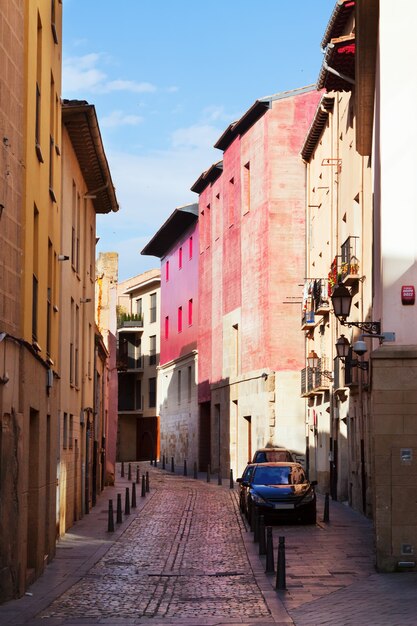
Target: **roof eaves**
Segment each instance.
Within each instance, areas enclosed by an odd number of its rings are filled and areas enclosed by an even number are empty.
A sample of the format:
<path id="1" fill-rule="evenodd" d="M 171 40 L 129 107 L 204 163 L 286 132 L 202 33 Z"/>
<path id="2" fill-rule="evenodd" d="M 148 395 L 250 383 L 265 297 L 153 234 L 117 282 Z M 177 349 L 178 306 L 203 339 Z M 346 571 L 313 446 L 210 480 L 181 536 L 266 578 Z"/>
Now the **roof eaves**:
<path id="1" fill-rule="evenodd" d="M 87 193 L 91 196 L 96 213 L 106 213 L 118 211 L 119 207 L 109 167 L 104 148 L 94 105 L 90 105 L 87 101 L 73 100 L 62 100 L 62 119 L 71 141 L 82 173 L 88 189 Z"/>
<path id="2" fill-rule="evenodd" d="M 301 156 L 304 161 L 308 163 L 311 159 L 312 155 L 323 132 L 323 130 L 327 122 L 329 114 L 333 109 L 335 100 L 334 96 L 323 95 L 321 100 L 318 106 L 314 117 L 301 150 Z"/>
<path id="3" fill-rule="evenodd" d="M 320 71 L 317 83 L 317 90 L 325 89 L 328 91 L 351 91 L 352 86 L 355 82 L 354 78 L 355 74 L 355 65 L 354 61 L 355 51 L 355 37 L 353 33 L 348 35 L 339 37 L 331 40 L 327 47 Z M 335 76 L 339 79 L 336 82 L 329 79 Z M 341 68 L 341 64 L 347 66 Z M 342 69 L 349 70 L 343 72 Z"/>
<path id="4" fill-rule="evenodd" d="M 349 17 L 354 9 L 355 5 L 355 0 L 337 0 L 337 1 L 331 15 L 321 42 L 321 48 L 325 49 L 328 44 L 333 38 L 338 37 L 343 34 L 343 30 Z"/>
<path id="5" fill-rule="evenodd" d="M 272 102 L 284 99 L 312 91 L 316 89 L 315 85 L 309 85 L 307 86 L 282 92 L 264 97 L 257 100 L 244 114 L 239 120 L 231 124 L 221 136 L 214 145 L 214 147 L 224 151 L 227 149 L 237 136 L 243 136 L 267 111 L 272 108 Z"/>
<path id="6" fill-rule="evenodd" d="M 219 161 L 211 166 L 211 167 L 200 175 L 200 176 L 192 186 L 190 190 L 196 193 L 201 194 L 204 190 L 209 184 L 213 184 L 220 176 L 223 170 L 223 162 Z"/>
<path id="7" fill-rule="evenodd" d="M 194 223 L 198 220 L 198 204 L 195 203 L 176 208 L 140 253 L 143 255 L 150 256 L 154 256 L 161 258 L 165 255 L 179 237 Z"/>

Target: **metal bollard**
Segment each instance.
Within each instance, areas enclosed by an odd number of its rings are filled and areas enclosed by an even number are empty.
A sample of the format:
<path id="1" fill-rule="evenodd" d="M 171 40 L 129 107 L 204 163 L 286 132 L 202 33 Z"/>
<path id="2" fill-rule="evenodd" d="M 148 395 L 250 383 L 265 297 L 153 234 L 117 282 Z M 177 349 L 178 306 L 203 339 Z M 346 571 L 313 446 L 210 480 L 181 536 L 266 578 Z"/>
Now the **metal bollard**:
<path id="1" fill-rule="evenodd" d="M 255 508 L 253 504 L 251 506 L 249 518 L 249 523 L 251 532 L 254 532 L 255 526 Z"/>
<path id="2" fill-rule="evenodd" d="M 198 463 L 194 462 L 194 468 L 193 475 L 194 479 L 197 479 L 198 477 L 197 468 L 197 464 Z"/>
<path id="3" fill-rule="evenodd" d="M 274 562 L 273 541 L 272 532 L 272 527 L 268 526 L 266 529 L 266 566 L 265 573 L 272 573 L 275 571 Z"/>
<path id="4" fill-rule="evenodd" d="M 153 463 L 153 459 L 151 456 L 150 460 L 150 464 L 152 467 Z"/>
<path id="5" fill-rule="evenodd" d="M 265 555 L 266 553 L 266 549 L 265 528 L 265 519 L 263 515 L 259 515 L 259 555 Z"/>
<path id="6" fill-rule="evenodd" d="M 117 504 L 116 519 L 116 523 L 121 523 L 122 521 L 122 508 L 121 495 L 119 492 L 117 495 Z"/>
<path id="7" fill-rule="evenodd" d="M 114 532 L 114 520 L 113 507 L 113 503 L 111 499 L 109 500 L 108 517 L 108 526 L 107 531 L 110 532 Z"/>
<path id="8" fill-rule="evenodd" d="M 175 471 L 174 461 L 174 457 L 171 457 L 171 472 L 174 473 Z"/>
<path id="9" fill-rule="evenodd" d="M 276 590 L 286 590 L 286 574 L 285 551 L 285 537 L 281 536 L 279 538 L 278 555 L 277 569 L 276 584 Z"/>
<path id="10" fill-rule="evenodd" d="M 323 517 L 323 522 L 328 523 L 329 521 L 329 493 L 326 493 L 325 496 L 324 512 Z"/>
<path id="11" fill-rule="evenodd" d="M 210 483 L 211 478 L 210 465 L 210 463 L 207 467 L 207 483 Z"/>
<path id="12" fill-rule="evenodd" d="M 184 466 L 183 475 L 186 476 L 187 476 L 187 462 L 184 458 Z"/>
<path id="13" fill-rule="evenodd" d="M 141 495 L 141 497 L 145 497 L 146 495 L 146 487 L 145 480 L 145 476 L 143 473 L 142 478 Z"/>
<path id="14" fill-rule="evenodd" d="M 132 482 L 132 488 L 131 505 L 131 509 L 136 508 L 137 505 L 136 500 L 136 486 L 135 482 Z"/>
<path id="15" fill-rule="evenodd" d="M 254 543 L 258 543 L 259 541 L 259 510 L 257 506 L 253 506 L 254 512 L 254 525 L 253 532 L 254 530 L 254 535 L 253 539 Z"/>
<path id="16" fill-rule="evenodd" d="M 150 473 L 146 472 L 146 480 L 145 484 L 146 492 L 149 492 L 150 491 L 149 480 L 149 474 Z"/>
<path id="17" fill-rule="evenodd" d="M 154 462 L 154 466 L 156 469 L 157 465 L 157 459 L 155 456 Z"/>
<path id="18" fill-rule="evenodd" d="M 218 485 L 221 486 L 222 484 L 222 477 L 221 468 L 219 468 L 218 473 Z"/>
<path id="19" fill-rule="evenodd" d="M 129 463 L 128 466 L 128 480 L 131 481 L 132 479 L 131 467 L 131 463 Z"/>
<path id="20" fill-rule="evenodd" d="M 139 484 L 140 480 L 140 473 L 139 466 L 137 466 L 136 471 L 136 483 Z"/>
<path id="21" fill-rule="evenodd" d="M 165 454 L 163 454 L 162 461 L 162 469 L 165 470 Z"/>
<path id="22" fill-rule="evenodd" d="M 230 469 L 230 480 L 229 478 L 230 482 L 229 483 L 230 489 L 234 489 L 234 482 L 233 475 L 233 471 L 234 470 Z"/>
<path id="23" fill-rule="evenodd" d="M 124 467 L 124 463 L 122 460 L 121 465 L 121 477 L 124 477 L 125 476 Z"/>
<path id="24" fill-rule="evenodd" d="M 124 513 L 125 515 L 129 515 L 130 513 L 130 504 L 129 487 L 126 487 L 125 496 L 125 506 Z"/>

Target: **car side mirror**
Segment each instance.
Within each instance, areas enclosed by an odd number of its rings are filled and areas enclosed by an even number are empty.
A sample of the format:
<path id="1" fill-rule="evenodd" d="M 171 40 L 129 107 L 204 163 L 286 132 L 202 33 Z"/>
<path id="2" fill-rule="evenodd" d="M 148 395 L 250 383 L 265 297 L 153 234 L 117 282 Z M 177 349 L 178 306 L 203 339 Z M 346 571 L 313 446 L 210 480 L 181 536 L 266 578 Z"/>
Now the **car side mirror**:
<path id="1" fill-rule="evenodd" d="M 236 479 L 237 484 L 238 483 L 241 483 L 242 481 L 242 477 L 241 479 L 240 477 Z"/>

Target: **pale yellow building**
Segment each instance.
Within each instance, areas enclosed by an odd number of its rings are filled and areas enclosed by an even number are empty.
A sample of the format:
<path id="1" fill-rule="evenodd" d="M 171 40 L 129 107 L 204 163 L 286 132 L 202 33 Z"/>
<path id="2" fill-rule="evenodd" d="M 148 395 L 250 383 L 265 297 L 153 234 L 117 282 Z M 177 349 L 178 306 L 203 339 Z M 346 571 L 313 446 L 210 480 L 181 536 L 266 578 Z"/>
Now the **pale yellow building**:
<path id="1" fill-rule="evenodd" d="M 60 263 L 62 288 L 59 308 L 61 324 L 60 341 L 60 443 L 58 476 L 59 494 L 59 529 L 60 535 L 94 505 L 98 494 L 104 487 L 106 442 L 106 414 L 96 410 L 96 404 L 102 395 L 103 374 L 98 379 L 95 356 L 95 277 L 96 215 L 118 210 L 118 205 L 100 133 L 95 107 L 84 101 L 64 100 L 62 106 L 62 195 Z"/>

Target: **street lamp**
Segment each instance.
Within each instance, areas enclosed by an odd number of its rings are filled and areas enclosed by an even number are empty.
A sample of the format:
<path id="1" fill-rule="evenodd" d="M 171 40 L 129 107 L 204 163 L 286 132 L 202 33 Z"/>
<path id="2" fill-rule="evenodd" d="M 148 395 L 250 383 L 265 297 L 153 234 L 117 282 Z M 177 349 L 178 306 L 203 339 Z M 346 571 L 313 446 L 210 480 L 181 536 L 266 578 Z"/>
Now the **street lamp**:
<path id="1" fill-rule="evenodd" d="M 314 350 L 311 350 L 307 358 L 308 367 L 314 371 L 318 370 L 319 362 L 319 358 L 317 354 Z M 333 380 L 333 373 L 329 371 L 325 370 L 320 370 L 320 374 L 324 376 L 330 380 Z"/>
<path id="2" fill-rule="evenodd" d="M 338 339 L 336 343 L 336 350 L 337 356 L 338 358 L 343 360 L 349 356 L 350 344 L 349 340 L 342 334 Z"/>
<path id="3" fill-rule="evenodd" d="M 368 371 L 369 367 L 369 363 L 364 361 L 359 361 L 358 359 L 354 359 L 350 358 L 351 345 L 348 339 L 342 334 L 338 339 L 335 346 L 336 347 L 337 357 L 343 361 L 347 360 L 347 364 L 351 367 L 357 367 L 363 370 Z M 361 341 L 357 341 L 352 348 L 355 353 L 359 355 L 363 355 L 367 351 L 365 342 Z"/>
<path id="4" fill-rule="evenodd" d="M 333 291 L 331 298 L 335 315 L 342 325 L 350 327 L 354 326 L 361 329 L 370 334 L 377 336 L 381 334 L 381 326 L 380 322 L 371 321 L 367 322 L 348 322 L 346 321 L 349 316 L 352 300 L 352 295 L 348 288 L 342 284 L 339 284 Z"/>

